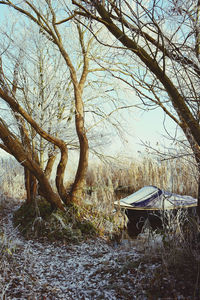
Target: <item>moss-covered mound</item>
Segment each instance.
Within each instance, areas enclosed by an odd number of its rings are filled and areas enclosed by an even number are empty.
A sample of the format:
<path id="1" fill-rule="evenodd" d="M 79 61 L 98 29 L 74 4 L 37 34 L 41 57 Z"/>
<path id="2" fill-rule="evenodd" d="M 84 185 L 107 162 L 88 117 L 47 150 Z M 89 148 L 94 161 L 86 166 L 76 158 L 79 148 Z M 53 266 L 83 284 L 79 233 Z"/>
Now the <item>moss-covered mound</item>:
<path id="1" fill-rule="evenodd" d="M 85 212 L 83 208 L 72 206 L 66 207 L 66 212 L 58 210 L 53 210 L 50 204 L 45 200 L 40 198 L 34 203 L 29 204 L 25 203 L 15 212 L 13 220 L 15 227 L 16 225 L 26 238 L 44 238 L 53 241 L 60 240 L 64 240 L 73 242 L 77 242 L 82 240 L 99 234 L 99 230 Z"/>

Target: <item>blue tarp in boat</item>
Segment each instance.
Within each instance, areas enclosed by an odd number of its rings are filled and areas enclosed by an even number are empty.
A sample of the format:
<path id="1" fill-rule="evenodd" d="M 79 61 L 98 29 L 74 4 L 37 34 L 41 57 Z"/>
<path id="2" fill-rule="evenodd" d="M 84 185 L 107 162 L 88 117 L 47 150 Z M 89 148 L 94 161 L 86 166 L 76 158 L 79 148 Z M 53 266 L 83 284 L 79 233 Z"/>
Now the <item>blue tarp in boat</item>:
<path id="1" fill-rule="evenodd" d="M 155 186 L 145 186 L 136 192 L 127 197 L 115 202 L 115 206 L 121 206 L 119 207 L 131 210 L 164 210 L 194 207 L 197 206 L 197 199 L 194 198 L 190 196 L 184 196 L 162 190 Z"/>

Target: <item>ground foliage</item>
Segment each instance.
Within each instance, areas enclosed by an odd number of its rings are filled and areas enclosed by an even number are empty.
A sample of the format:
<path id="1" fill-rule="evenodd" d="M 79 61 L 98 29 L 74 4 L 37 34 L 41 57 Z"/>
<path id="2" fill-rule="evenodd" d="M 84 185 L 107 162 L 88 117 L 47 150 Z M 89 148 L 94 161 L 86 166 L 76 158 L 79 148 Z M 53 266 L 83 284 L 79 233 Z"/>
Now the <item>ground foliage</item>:
<path id="1" fill-rule="evenodd" d="M 147 239 L 144 232 L 134 240 L 123 239 L 119 244 L 97 237 L 89 238 L 78 243 L 73 243 L 66 239 L 61 241 L 52 241 L 26 238 L 22 236 L 18 229 L 13 227 L 13 211 L 19 209 L 19 204 L 10 200 L 7 205 L 1 208 L 0 213 L 1 217 L 0 226 L 1 230 L 0 243 L 1 256 L 0 261 L 0 287 L 2 299 L 142 299 L 200 299 L 199 282 L 199 259 L 196 252 L 190 252 L 184 244 L 182 248 L 176 248 L 169 245 L 163 247 L 163 236 L 153 235 Z"/>
<path id="2" fill-rule="evenodd" d="M 37 198 L 35 202 L 29 203 L 23 203 L 19 209 L 15 211 L 14 216 L 14 225 L 17 226 L 22 233 L 26 238 L 40 238 L 47 239 L 51 241 L 62 240 L 70 242 L 77 242 L 82 240 L 87 237 L 96 236 L 100 233 L 99 229 L 93 221 L 91 220 L 86 207 L 82 208 L 75 205 L 71 205 L 66 208 L 66 213 L 58 209 L 54 210 L 51 206 L 46 200 L 42 198 Z"/>

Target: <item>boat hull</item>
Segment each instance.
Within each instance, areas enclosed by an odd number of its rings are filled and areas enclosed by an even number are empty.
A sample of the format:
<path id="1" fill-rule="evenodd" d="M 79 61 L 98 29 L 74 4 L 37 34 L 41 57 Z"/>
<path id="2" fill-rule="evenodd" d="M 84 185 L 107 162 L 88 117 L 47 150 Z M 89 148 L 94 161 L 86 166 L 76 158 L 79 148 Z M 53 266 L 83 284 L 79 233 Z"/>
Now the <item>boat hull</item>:
<path id="1" fill-rule="evenodd" d="M 132 231 L 133 235 L 140 233 L 144 225 L 148 223 L 152 229 L 162 228 L 167 225 L 167 226 L 171 226 L 176 223 L 180 222 L 180 214 L 177 213 L 183 210 L 183 214 L 181 216 L 181 223 L 187 221 L 187 214 L 192 215 L 196 212 L 197 200 L 189 196 L 180 195 L 159 189 L 158 187 L 152 186 L 145 186 L 136 192 L 114 203 L 116 208 L 124 209 L 129 220 L 128 225 L 128 229 Z"/>
<path id="2" fill-rule="evenodd" d="M 152 210 L 144 209 L 125 209 L 125 213 L 127 216 L 128 220 L 127 227 L 128 233 L 130 237 L 134 237 L 138 235 L 143 230 L 145 226 L 151 228 L 152 230 L 161 229 L 161 230 L 165 227 L 174 225 L 174 223 L 178 223 L 178 218 L 180 214 L 184 215 L 185 222 L 187 222 L 188 218 L 188 216 L 195 216 L 196 212 L 196 206 L 191 206 L 193 207 L 185 207 L 168 210 L 150 209 Z"/>

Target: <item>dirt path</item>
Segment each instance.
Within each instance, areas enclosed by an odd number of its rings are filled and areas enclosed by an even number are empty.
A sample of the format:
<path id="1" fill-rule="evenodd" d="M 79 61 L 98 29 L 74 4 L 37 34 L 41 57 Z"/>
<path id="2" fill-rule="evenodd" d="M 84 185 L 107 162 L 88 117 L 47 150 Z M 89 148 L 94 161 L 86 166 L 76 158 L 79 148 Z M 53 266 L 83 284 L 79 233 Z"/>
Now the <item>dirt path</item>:
<path id="1" fill-rule="evenodd" d="M 125 299 L 145 299 L 145 295 L 139 295 L 137 291 L 139 290 L 139 282 L 137 264 L 139 255 L 136 251 L 134 247 L 127 244 L 116 246 L 110 245 L 101 239 L 90 240 L 77 245 L 68 245 L 26 240 L 13 228 L 12 221 L 13 207 L 5 209 L 0 215 L 0 230 L 4 232 L 4 244 L 8 243 L 7 253 L 4 252 L 4 259 L 0 259 L 0 269 L 1 299 L 39 299 L 72 299 L 76 300 L 81 299 L 85 300 L 106 299 L 112 300 Z"/>

